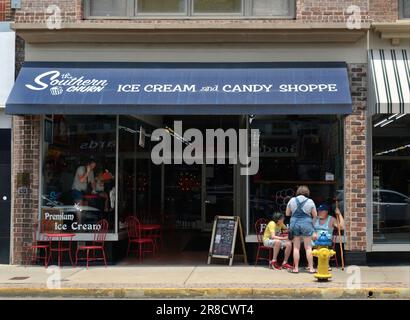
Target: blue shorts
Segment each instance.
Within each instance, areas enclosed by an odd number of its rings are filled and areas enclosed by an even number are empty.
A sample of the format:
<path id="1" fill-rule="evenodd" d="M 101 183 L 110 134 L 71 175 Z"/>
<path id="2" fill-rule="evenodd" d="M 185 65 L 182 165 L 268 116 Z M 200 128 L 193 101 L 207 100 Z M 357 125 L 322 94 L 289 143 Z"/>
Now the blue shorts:
<path id="1" fill-rule="evenodd" d="M 72 191 L 72 197 L 74 202 L 76 203 L 80 202 L 83 198 L 84 192 L 74 189 Z"/>
<path id="2" fill-rule="evenodd" d="M 290 224 L 290 229 L 294 237 L 311 237 L 314 232 L 314 228 L 312 219 L 308 218 L 309 219 L 291 219 Z"/>

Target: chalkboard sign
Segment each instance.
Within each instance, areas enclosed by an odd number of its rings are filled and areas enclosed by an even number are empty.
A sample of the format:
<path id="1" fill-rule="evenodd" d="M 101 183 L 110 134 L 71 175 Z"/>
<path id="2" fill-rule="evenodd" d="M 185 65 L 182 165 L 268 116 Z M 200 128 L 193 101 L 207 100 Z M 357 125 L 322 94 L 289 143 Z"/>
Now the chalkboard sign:
<path id="1" fill-rule="evenodd" d="M 236 239 L 239 227 L 239 231 L 242 243 L 242 248 L 244 255 L 245 259 L 245 263 L 247 263 L 244 241 L 240 222 L 239 217 L 227 216 L 216 216 L 214 222 L 214 223 L 211 241 L 208 259 L 208 264 L 210 264 L 212 258 L 222 258 L 230 260 L 230 266 L 232 264 L 235 248 Z"/>

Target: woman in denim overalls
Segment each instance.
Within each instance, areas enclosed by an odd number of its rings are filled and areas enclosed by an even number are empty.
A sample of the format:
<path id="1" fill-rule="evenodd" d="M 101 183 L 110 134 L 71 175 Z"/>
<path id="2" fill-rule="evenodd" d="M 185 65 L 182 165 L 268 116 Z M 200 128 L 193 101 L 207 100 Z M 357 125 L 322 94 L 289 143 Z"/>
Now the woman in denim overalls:
<path id="1" fill-rule="evenodd" d="M 290 225 L 290 231 L 293 236 L 293 253 L 294 267 L 292 271 L 294 273 L 299 273 L 300 247 L 301 240 L 303 239 L 304 246 L 308 263 L 308 269 L 311 274 L 315 272 L 313 265 L 312 247 L 311 238 L 314 232 L 313 219 L 316 218 L 317 214 L 316 208 L 314 202 L 309 198 L 310 192 L 308 186 L 301 186 L 297 189 L 296 196 L 289 201 L 286 210 L 286 215 L 291 216 Z"/>

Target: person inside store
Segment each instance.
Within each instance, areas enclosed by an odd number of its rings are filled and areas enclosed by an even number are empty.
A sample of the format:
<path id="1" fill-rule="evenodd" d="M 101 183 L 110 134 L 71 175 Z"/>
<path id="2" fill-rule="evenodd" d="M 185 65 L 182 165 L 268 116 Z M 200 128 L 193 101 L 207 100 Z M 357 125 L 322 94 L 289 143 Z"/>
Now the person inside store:
<path id="1" fill-rule="evenodd" d="M 329 216 L 330 207 L 326 204 L 321 204 L 317 209 L 318 216 L 313 221 L 314 228 L 314 232 L 312 236 L 312 246 L 315 246 L 315 241 L 324 233 L 329 241 L 329 242 L 333 242 L 333 236 L 335 228 L 339 228 L 339 226 L 342 231 L 344 228 L 344 219 L 339 208 L 336 206 L 335 211 L 336 218 L 330 215 Z"/>
<path id="2" fill-rule="evenodd" d="M 95 180 L 95 190 L 93 190 L 93 193 L 97 194 L 104 202 L 104 212 L 109 212 L 109 196 L 107 192 L 105 190 L 105 184 L 114 178 L 112 176 L 109 171 L 105 169 L 106 170 L 100 170 Z"/>
<path id="3" fill-rule="evenodd" d="M 288 230 L 284 223 L 285 216 L 280 212 L 275 212 L 272 217 L 272 221 L 269 222 L 266 227 L 264 232 L 263 239 L 264 246 L 273 248 L 273 258 L 271 262 L 272 267 L 277 270 L 284 269 L 291 269 L 292 267 L 288 262 L 289 257 L 291 253 L 292 246 L 292 242 L 288 238 L 287 232 Z M 277 262 L 277 257 L 280 250 L 285 250 L 284 259 L 281 265 Z"/>
<path id="4" fill-rule="evenodd" d="M 286 212 L 286 216 L 290 216 L 290 236 L 293 240 L 293 254 L 294 266 L 291 272 L 294 273 L 299 273 L 300 247 L 301 241 L 303 241 L 308 263 L 308 269 L 309 273 L 316 273 L 313 264 L 312 245 L 311 240 L 314 233 L 313 221 L 317 216 L 316 206 L 312 199 L 309 198 L 310 194 L 310 189 L 306 186 L 302 185 L 297 188 L 296 196 L 290 199 L 287 205 Z"/>
<path id="5" fill-rule="evenodd" d="M 79 166 L 76 170 L 72 186 L 72 197 L 75 204 L 84 205 L 84 201 L 83 198 L 88 189 L 89 185 L 91 185 L 91 189 L 95 191 L 95 185 L 94 170 L 96 166 L 96 161 L 91 159 L 85 164 L 87 165 Z"/>

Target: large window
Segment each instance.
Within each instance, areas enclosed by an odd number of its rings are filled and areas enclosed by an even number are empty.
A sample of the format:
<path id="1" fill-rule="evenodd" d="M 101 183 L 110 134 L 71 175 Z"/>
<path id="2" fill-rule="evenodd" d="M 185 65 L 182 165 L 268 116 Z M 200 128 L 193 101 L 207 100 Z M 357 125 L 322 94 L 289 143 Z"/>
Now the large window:
<path id="1" fill-rule="evenodd" d="M 114 0 L 86 0 L 86 18 L 112 17 L 117 18 L 126 18 L 150 16 L 241 16 L 250 17 L 254 16 L 263 17 L 294 18 L 295 14 L 295 0 Z"/>
<path id="2" fill-rule="evenodd" d="M 403 114 L 396 114 L 394 115 L 377 115 L 373 116 L 373 137 L 372 141 L 373 165 L 373 203 L 372 207 L 373 227 L 373 241 L 375 244 L 380 243 L 408 243 L 410 240 L 410 129 L 410 116 Z"/>
<path id="3" fill-rule="evenodd" d="M 286 206 L 289 199 L 295 195 L 296 190 L 299 185 L 307 185 L 310 189 L 312 198 L 317 206 L 324 202 L 334 208 L 334 198 L 338 198 L 341 209 L 343 210 L 343 131 L 342 118 L 334 116 L 257 116 L 251 121 L 250 128 L 260 130 L 259 144 L 260 148 L 259 171 L 256 175 L 249 177 L 249 211 L 248 226 L 249 234 L 255 234 L 255 222 L 260 218 L 270 219 L 274 211 L 285 213 Z"/>
<path id="4" fill-rule="evenodd" d="M 151 160 L 150 156 L 152 145 L 150 137 L 153 127 L 148 124 L 133 117 L 119 116 L 119 147 L 118 160 L 119 164 L 118 175 L 118 211 L 119 231 L 126 229 L 126 218 L 129 216 L 136 216 L 143 223 L 159 222 L 160 218 L 161 205 L 161 166 L 154 165 Z"/>
<path id="5" fill-rule="evenodd" d="M 402 19 L 410 19 L 410 0 L 399 0 L 399 17 Z"/>
<path id="6" fill-rule="evenodd" d="M 45 118 L 44 122 L 43 141 L 42 187 L 41 195 L 40 228 L 42 232 L 60 233 L 65 232 L 78 234 L 95 232 L 99 226 L 97 222 L 102 219 L 109 220 L 109 233 L 115 233 L 115 180 L 116 158 L 116 116 L 75 116 L 55 115 Z"/>

